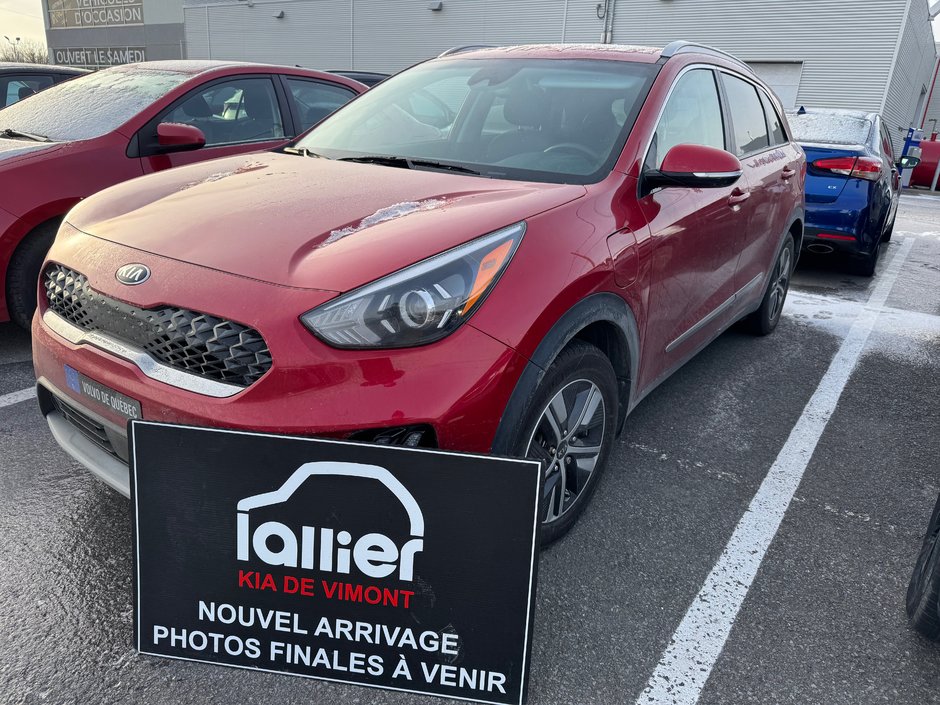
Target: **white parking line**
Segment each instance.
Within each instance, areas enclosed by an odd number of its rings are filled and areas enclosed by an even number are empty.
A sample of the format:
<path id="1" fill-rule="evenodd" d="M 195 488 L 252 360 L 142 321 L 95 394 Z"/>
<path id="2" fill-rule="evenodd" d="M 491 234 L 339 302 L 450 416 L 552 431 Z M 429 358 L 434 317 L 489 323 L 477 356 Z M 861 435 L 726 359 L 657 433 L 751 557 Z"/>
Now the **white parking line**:
<path id="1" fill-rule="evenodd" d="M 9 406 L 34 398 L 36 394 L 35 388 L 31 387 L 29 388 L 3 395 L 0 395 L 0 409 Z"/>
<path id="2" fill-rule="evenodd" d="M 636 705 L 693 705 L 697 702 L 727 639 L 741 606 L 808 465 L 820 438 L 861 355 L 878 316 L 914 243 L 915 238 L 906 238 L 881 274 L 866 305 L 858 315 L 830 365 L 712 570 L 680 623 L 645 689 L 636 700 Z"/>

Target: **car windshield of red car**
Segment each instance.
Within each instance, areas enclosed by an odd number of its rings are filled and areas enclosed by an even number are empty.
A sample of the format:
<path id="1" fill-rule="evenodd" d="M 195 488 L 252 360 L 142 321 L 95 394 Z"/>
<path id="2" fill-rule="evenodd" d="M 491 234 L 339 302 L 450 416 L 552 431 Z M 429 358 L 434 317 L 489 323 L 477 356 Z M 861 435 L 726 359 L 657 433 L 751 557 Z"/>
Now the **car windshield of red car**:
<path id="1" fill-rule="evenodd" d="M 466 167 L 492 178 L 574 183 L 590 183 L 602 180 L 614 165 L 655 75 L 656 66 L 622 61 L 570 59 L 511 59 L 446 60 L 425 63 L 386 80 L 324 121 L 294 146 L 329 158 L 400 157 Z"/>
<path id="2" fill-rule="evenodd" d="M 128 67 L 116 67 L 77 78 L 52 87 L 0 111 L 0 130 L 8 129 L 43 136 L 55 141 L 66 141 L 90 139 L 107 134 L 133 117 L 149 105 L 192 76 L 186 73 Z"/>

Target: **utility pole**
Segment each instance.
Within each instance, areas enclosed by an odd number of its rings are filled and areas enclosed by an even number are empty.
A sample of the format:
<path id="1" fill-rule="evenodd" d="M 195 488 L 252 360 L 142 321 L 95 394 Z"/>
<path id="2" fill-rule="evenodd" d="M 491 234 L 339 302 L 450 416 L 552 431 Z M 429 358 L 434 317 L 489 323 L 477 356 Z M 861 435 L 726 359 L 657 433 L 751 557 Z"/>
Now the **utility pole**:
<path id="1" fill-rule="evenodd" d="M 18 63 L 18 45 L 22 38 L 16 36 L 15 41 L 5 34 L 4 37 L 13 47 L 14 55 L 14 61 Z"/>

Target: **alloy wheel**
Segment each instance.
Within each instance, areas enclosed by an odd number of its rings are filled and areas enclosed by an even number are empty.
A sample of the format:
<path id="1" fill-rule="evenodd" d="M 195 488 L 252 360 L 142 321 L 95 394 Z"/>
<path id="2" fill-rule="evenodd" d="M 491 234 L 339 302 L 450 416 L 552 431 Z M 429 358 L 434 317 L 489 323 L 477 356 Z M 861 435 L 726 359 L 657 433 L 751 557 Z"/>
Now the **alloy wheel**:
<path id="1" fill-rule="evenodd" d="M 543 523 L 555 522 L 569 511 L 590 481 L 602 449 L 606 420 L 606 409 L 603 396 L 599 388 L 590 380 L 578 379 L 567 384 L 555 394 L 540 415 L 527 445 L 526 457 L 541 461 L 544 467 L 543 501 L 544 505 Z"/>
<path id="2" fill-rule="evenodd" d="M 770 320 L 774 321 L 779 317 L 787 295 L 791 273 L 792 259 L 791 251 L 789 247 L 784 247 L 779 256 L 773 274 L 773 280 L 771 285 L 770 298 Z"/>

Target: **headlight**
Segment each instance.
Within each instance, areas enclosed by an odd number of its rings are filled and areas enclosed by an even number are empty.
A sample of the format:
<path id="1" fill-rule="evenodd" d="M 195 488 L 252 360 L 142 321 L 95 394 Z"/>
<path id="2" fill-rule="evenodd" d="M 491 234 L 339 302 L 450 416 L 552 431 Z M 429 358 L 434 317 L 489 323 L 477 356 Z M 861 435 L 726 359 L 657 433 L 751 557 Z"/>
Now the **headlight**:
<path id="1" fill-rule="evenodd" d="M 304 314 L 301 319 L 308 329 L 330 345 L 342 348 L 396 348 L 423 345 L 440 339 L 451 333 L 476 310 L 491 290 L 508 264 L 525 232 L 525 222 L 520 222 L 420 262 L 344 295 Z"/>

